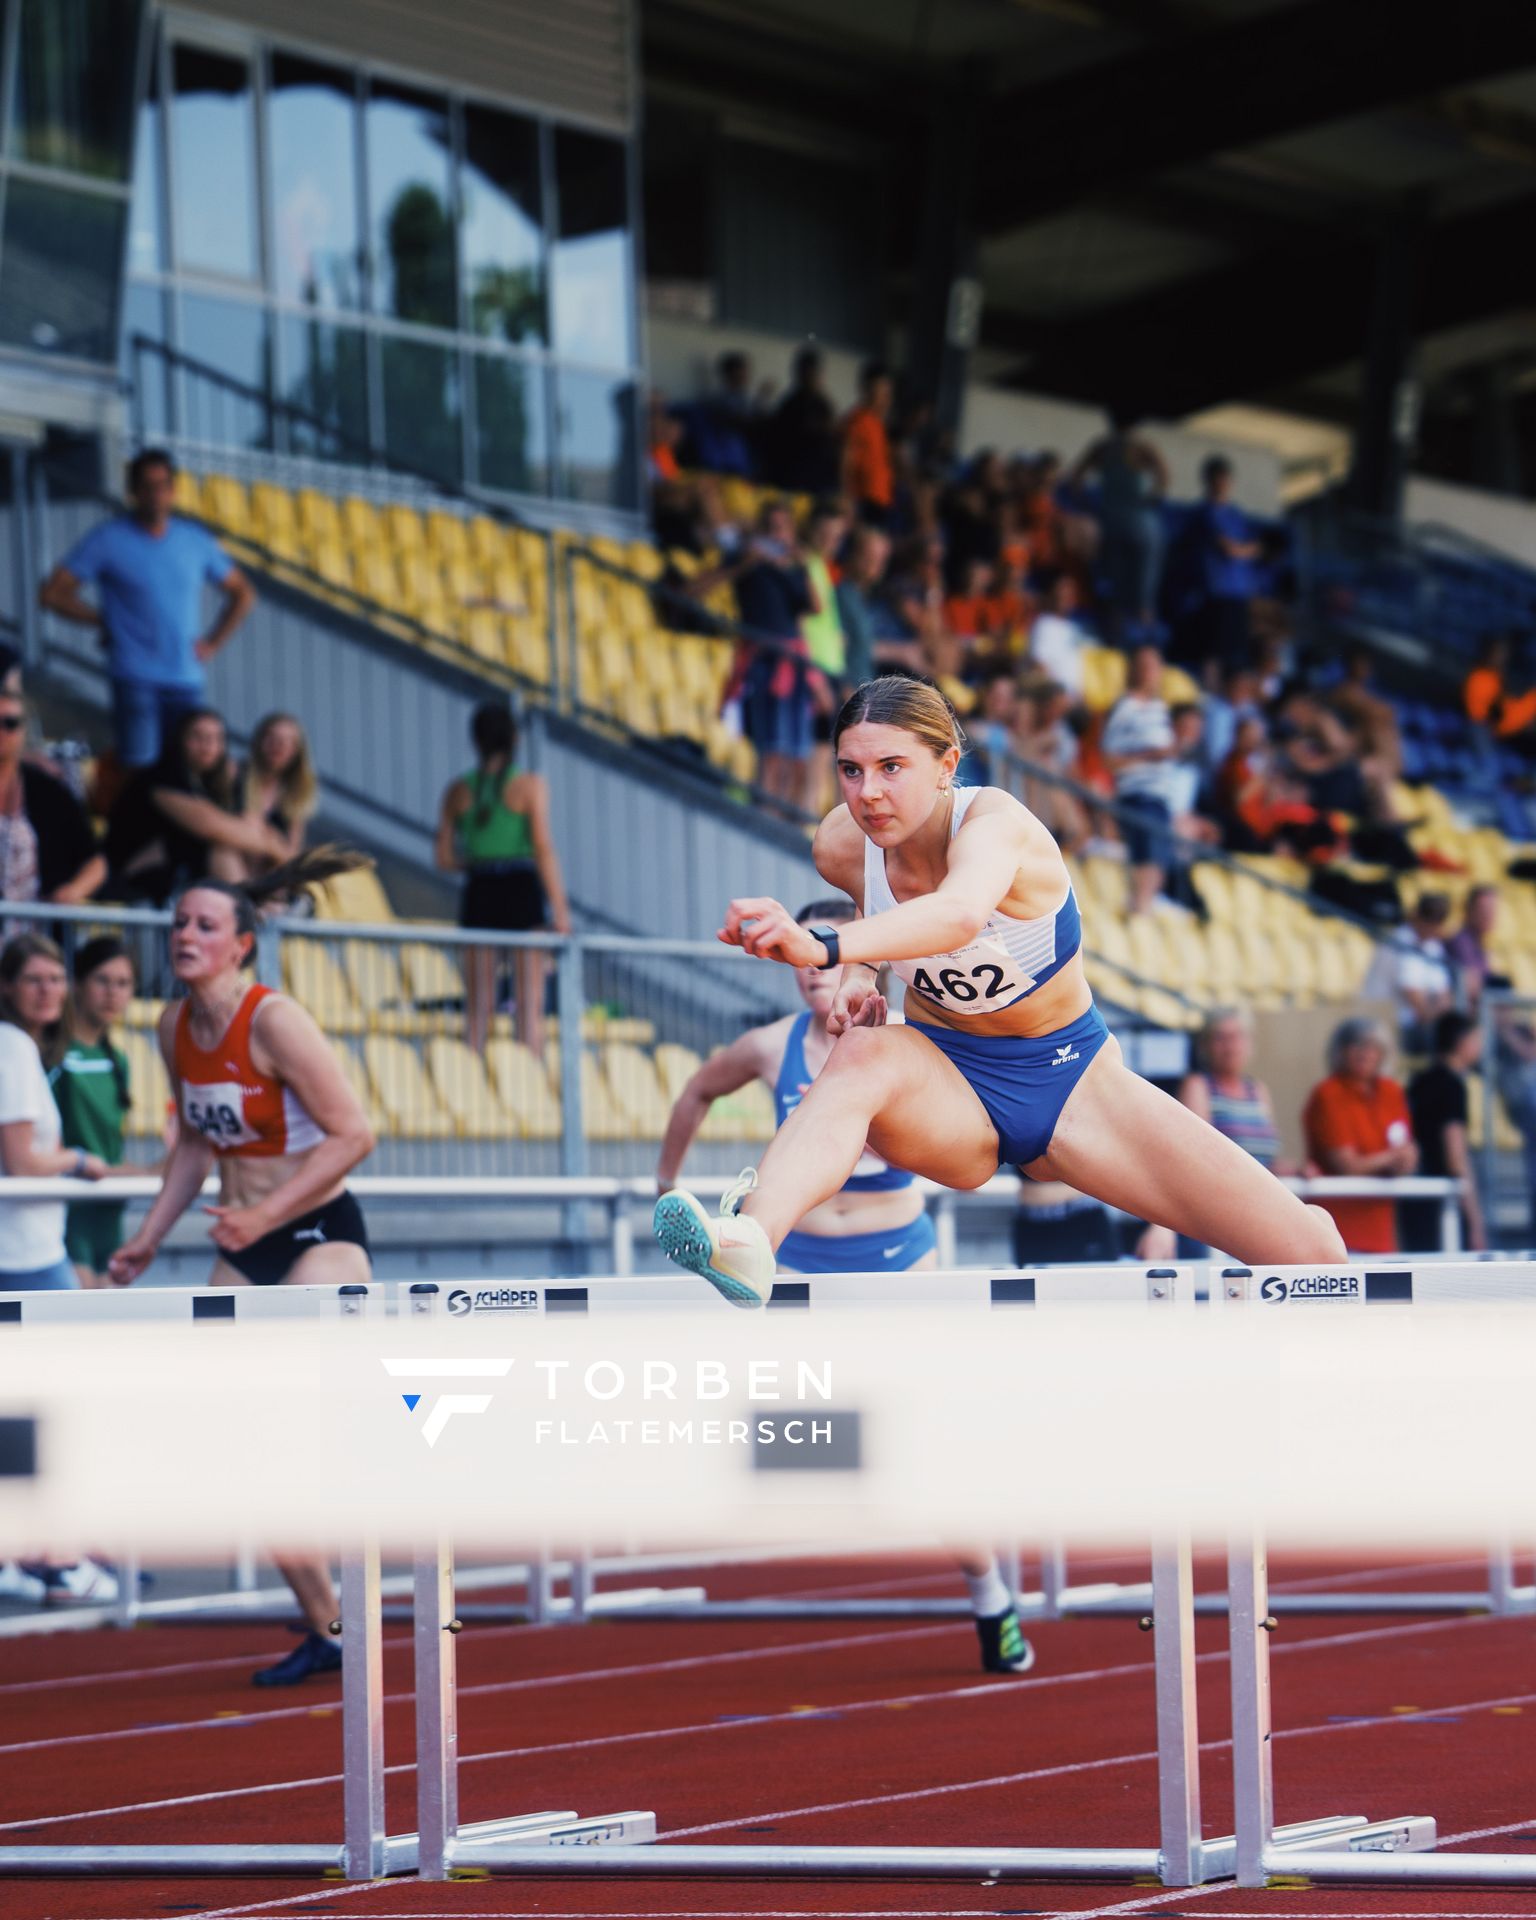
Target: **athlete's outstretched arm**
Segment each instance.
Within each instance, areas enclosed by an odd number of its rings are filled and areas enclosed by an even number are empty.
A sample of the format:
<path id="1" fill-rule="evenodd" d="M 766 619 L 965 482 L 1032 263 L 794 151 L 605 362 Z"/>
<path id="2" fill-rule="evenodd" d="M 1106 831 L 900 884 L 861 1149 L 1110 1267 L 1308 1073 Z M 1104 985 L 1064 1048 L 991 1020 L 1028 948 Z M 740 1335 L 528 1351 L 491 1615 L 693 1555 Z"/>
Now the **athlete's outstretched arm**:
<path id="1" fill-rule="evenodd" d="M 961 947 L 974 939 L 998 904 L 1007 896 L 1019 867 L 1029 859 L 1028 817 L 1021 808 L 968 819 L 950 845 L 948 871 L 934 893 L 853 922 L 840 931 L 843 962 L 872 963 L 919 958 Z M 797 924 L 779 902 L 759 897 L 733 900 L 718 938 L 754 955 L 796 966 L 816 965 L 822 957 L 821 943 Z"/>
<path id="2" fill-rule="evenodd" d="M 657 1171 L 658 1187 L 664 1190 L 675 1184 L 688 1150 L 715 1101 L 767 1075 L 772 1040 L 780 1055 L 788 1022 L 780 1021 L 768 1027 L 751 1030 L 701 1064 L 686 1084 L 672 1110 L 659 1156 Z"/>

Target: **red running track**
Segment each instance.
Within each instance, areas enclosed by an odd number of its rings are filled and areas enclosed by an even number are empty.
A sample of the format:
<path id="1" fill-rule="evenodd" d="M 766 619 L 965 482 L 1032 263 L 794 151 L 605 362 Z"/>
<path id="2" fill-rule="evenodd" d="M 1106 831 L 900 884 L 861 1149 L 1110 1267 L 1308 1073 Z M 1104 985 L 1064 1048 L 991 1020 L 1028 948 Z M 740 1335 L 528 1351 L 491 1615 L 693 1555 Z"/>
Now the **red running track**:
<path id="1" fill-rule="evenodd" d="M 985 1679 L 967 1623 L 605 1623 L 577 1629 L 470 1627 L 460 1638 L 461 1813 L 467 1821 L 562 1804 L 588 1812 L 653 1807 L 663 1836 L 730 1843 L 1155 1845 L 1152 1646 L 1129 1617 L 1038 1627 L 1039 1666 L 1023 1681 Z M 273 1630 L 236 1624 L 0 1641 L 0 1843 L 339 1840 L 341 1825 L 339 1685 L 320 1682 L 275 1699 L 251 1691 L 248 1673 L 275 1651 Z M 1278 1815 L 1433 1813 L 1451 1845 L 1519 1852 L 1536 1846 L 1536 1621 L 1375 1615 L 1284 1620 L 1273 1644 Z M 2 1920 L 163 1920 L 166 1915 L 335 1915 L 337 1920 L 546 1920 L 784 1920 L 804 1914 L 858 1920 L 980 1920 L 990 1915 L 1210 1916 L 1210 1920 L 1347 1920 L 1399 1913 L 1429 1920 L 1536 1920 L 1536 1899 L 1521 1890 L 1215 1889 L 1175 1892 L 1118 1885 L 721 1881 L 508 1881 L 361 1885 L 248 1879 L 0 1881 Z M 959 1582 L 933 1560 L 710 1569 L 710 1593 L 951 1592 Z M 1231 1829 L 1225 1623 L 1209 1619 L 1198 1630 L 1205 1831 Z M 1276 1563 L 1274 1585 L 1475 1586 L 1471 1562 L 1359 1573 Z M 386 1754 L 409 1755 L 412 1717 L 408 1634 L 386 1637 Z M 413 1771 L 402 1758 L 389 1774 L 390 1829 L 414 1828 Z M 1098 1563 L 1101 1577 L 1139 1577 L 1128 1559 Z"/>

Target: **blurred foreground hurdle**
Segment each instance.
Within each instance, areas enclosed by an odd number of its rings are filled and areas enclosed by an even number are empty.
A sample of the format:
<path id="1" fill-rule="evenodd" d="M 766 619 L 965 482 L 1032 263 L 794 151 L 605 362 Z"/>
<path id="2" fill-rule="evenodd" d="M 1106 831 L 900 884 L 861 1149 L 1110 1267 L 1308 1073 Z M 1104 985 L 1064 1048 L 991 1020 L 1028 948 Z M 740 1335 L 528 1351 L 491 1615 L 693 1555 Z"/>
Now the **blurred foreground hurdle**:
<path id="1" fill-rule="evenodd" d="M 24 1312 L 0 1321 L 0 1553 L 26 1551 L 52 1536 L 173 1553 L 205 1553 L 235 1513 L 260 1538 L 344 1551 L 346 1832 L 341 1848 L 0 1848 L 0 1871 L 410 1870 L 836 1876 L 1158 1877 L 1175 1886 L 1289 1862 L 1347 1859 L 1352 1877 L 1412 1865 L 1387 1855 L 1433 1844 L 1433 1822 L 1416 1816 L 1369 1824 L 1357 1814 L 1270 1832 L 1247 1739 L 1236 1748 L 1239 1818 L 1233 1839 L 1201 1839 L 1189 1537 L 1268 1534 L 1291 1545 L 1404 1547 L 1496 1537 L 1526 1508 L 1536 1316 L 1526 1306 L 1378 1313 L 1182 1311 L 1178 1288 L 1156 1300 L 1134 1268 L 1139 1294 L 1053 1305 L 955 1275 L 950 1298 L 907 1298 L 886 1278 L 861 1302 L 747 1316 L 708 1301 L 646 1300 L 647 1282 L 627 1282 L 613 1313 L 573 1304 L 514 1320 L 423 1311 L 312 1318 L 299 1339 L 267 1309 L 201 1315 L 180 1326 L 111 1312 L 122 1296 L 72 1295 L 68 1327 Z M 1159 1844 L 1142 1848 L 810 1848 L 603 1846 L 652 1838 L 651 1816 L 547 1814 L 460 1830 L 455 1810 L 450 1539 L 473 1549 L 622 1532 L 636 1523 L 683 1546 L 750 1540 L 872 1547 L 921 1529 L 984 1538 L 1017 1528 L 1016 1497 L 970 1468 L 996 1448 L 1037 1465 L 1031 1520 L 1077 1545 L 1153 1537 L 1160 1803 Z M 416 1553 L 419 1835 L 383 1834 L 378 1544 Z M 1536 1880 L 1536 1860 L 1479 1876 L 1477 1855 L 1436 1862 L 1443 1875 Z M 1254 1609 L 1235 1584 L 1234 1634 L 1241 1637 Z M 1379 1490 L 1408 1489 L 1400 1510 Z"/>

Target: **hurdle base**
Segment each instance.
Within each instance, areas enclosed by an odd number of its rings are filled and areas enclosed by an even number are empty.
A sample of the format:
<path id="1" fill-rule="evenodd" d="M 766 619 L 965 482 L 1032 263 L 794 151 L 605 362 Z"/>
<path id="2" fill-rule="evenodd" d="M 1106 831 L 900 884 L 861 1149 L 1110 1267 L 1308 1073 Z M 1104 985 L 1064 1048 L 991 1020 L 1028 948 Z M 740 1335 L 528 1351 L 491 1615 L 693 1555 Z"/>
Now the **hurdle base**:
<path id="1" fill-rule="evenodd" d="M 450 1878 L 457 1871 L 490 1871 L 506 1855 L 531 1852 L 537 1859 L 555 1850 L 628 1848 L 652 1845 L 657 1837 L 655 1812 L 650 1811 L 632 1810 L 583 1818 L 573 1811 L 494 1819 L 462 1826 L 446 1848 L 446 1866 Z"/>
<path id="2" fill-rule="evenodd" d="M 1082 1848 L 817 1847 L 638 1845 L 610 1849 L 559 1845 L 542 1848 L 491 1846 L 475 1850 L 473 1864 L 496 1873 L 535 1874 L 583 1873 L 589 1877 L 867 1877 L 871 1878 L 1092 1879 L 1151 1878 L 1159 1875 L 1160 1855 L 1155 1849 Z"/>
<path id="3" fill-rule="evenodd" d="M 0 1846 L 0 1877 L 36 1875 L 55 1877 L 73 1876 L 298 1874 L 307 1876 L 340 1875 L 344 1870 L 344 1851 L 340 1845 L 249 1843 L 218 1845 L 178 1844 L 156 1845 Z M 414 1839 L 412 1835 L 412 1858 L 409 1865 L 392 1857 L 397 1842 L 386 1842 L 387 1873 L 408 1872 L 414 1865 Z"/>

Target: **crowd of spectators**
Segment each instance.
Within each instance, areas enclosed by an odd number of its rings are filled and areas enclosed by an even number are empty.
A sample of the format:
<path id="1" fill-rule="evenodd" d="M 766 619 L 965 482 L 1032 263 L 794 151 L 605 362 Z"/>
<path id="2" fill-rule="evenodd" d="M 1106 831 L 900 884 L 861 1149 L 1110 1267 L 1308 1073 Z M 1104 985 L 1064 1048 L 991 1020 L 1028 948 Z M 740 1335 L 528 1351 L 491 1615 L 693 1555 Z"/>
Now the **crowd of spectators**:
<path id="1" fill-rule="evenodd" d="M 1369 654 L 1353 656 L 1333 685 L 1319 689 L 1299 677 L 1276 534 L 1234 502 L 1232 463 L 1217 454 L 1205 460 L 1200 502 L 1173 514 L 1167 465 L 1152 439 L 1122 421 L 1066 467 L 1053 451 L 1007 457 L 988 449 L 960 461 L 922 408 L 900 409 L 889 369 L 865 366 L 855 405 L 840 416 L 827 392 L 820 354 L 808 347 L 795 358 L 789 390 L 775 402 L 742 352 L 723 356 L 710 394 L 674 408 L 652 402 L 653 523 L 662 548 L 691 556 L 692 574 L 668 570 L 657 605 L 670 624 L 707 626 L 700 604 L 728 581 L 741 638 L 724 708 L 757 750 L 760 786 L 776 800 L 814 813 L 830 801 L 825 722 L 841 691 L 873 672 L 910 669 L 936 677 L 968 724 L 974 748 L 966 777 L 1000 779 L 1019 762 L 1018 787 L 1068 849 L 1123 853 L 1133 914 L 1171 902 L 1199 909 L 1184 868 L 1201 846 L 1294 856 L 1312 869 L 1310 884 L 1327 902 L 1394 923 L 1400 918 L 1394 874 L 1437 859 L 1415 852 L 1394 796 L 1403 750 L 1392 705 L 1374 689 Z M 1125 655 L 1125 692 L 1107 715 L 1089 702 L 1091 649 L 1108 646 Z M 721 477 L 765 485 L 752 524 L 738 524 L 727 510 Z M 1347 858 L 1389 870 L 1377 879 L 1339 870 Z"/>

